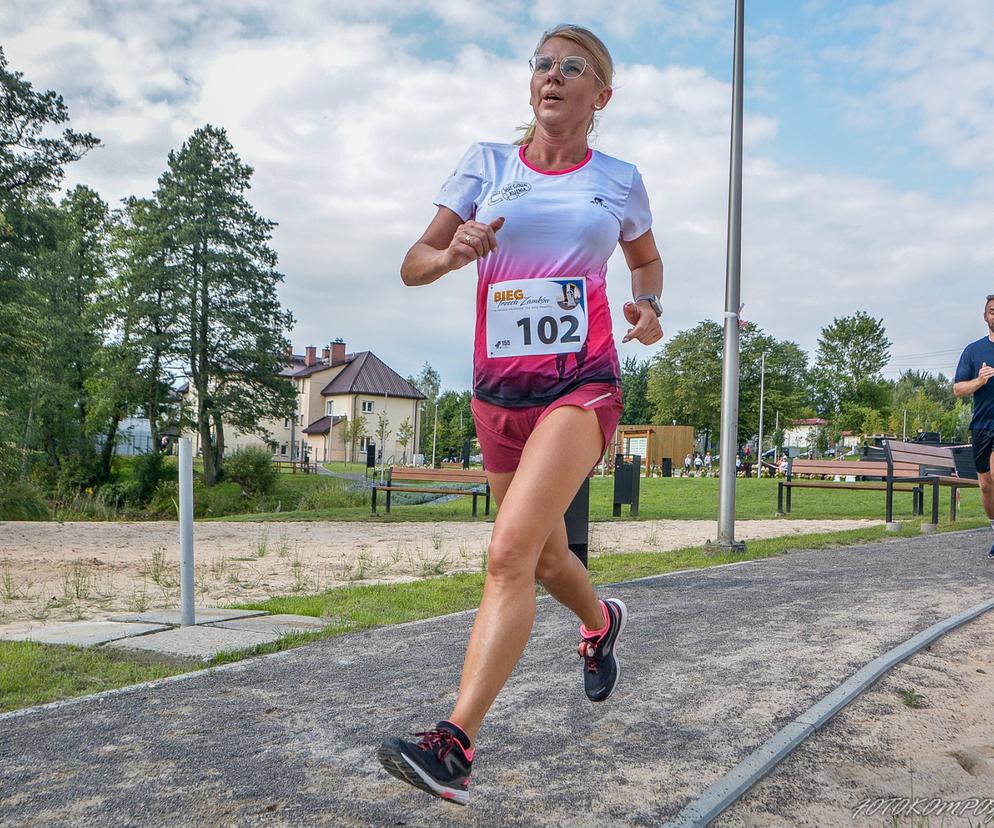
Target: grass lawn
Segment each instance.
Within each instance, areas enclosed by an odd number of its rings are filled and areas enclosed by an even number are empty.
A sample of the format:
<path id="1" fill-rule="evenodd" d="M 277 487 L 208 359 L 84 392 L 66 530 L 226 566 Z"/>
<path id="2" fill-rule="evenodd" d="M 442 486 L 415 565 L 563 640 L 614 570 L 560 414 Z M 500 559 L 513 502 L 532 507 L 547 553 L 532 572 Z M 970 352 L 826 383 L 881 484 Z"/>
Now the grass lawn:
<path id="1" fill-rule="evenodd" d="M 641 480 L 640 503 L 640 519 L 716 519 L 719 479 L 715 478 L 651 478 Z M 471 520 L 471 498 L 465 497 L 446 503 L 428 503 L 417 505 L 393 505 L 390 516 L 382 512 L 377 516 L 370 515 L 368 492 L 362 505 L 335 506 L 331 508 L 234 515 L 222 519 L 244 521 L 267 520 L 361 520 L 378 521 Z M 885 493 L 881 491 L 799 489 L 794 491 L 790 519 L 834 519 L 853 518 L 884 519 Z M 777 480 L 768 478 L 738 479 L 736 486 L 736 519 L 767 519 L 775 517 L 777 498 Z M 593 521 L 629 520 L 627 507 L 623 507 L 622 518 L 612 518 L 613 477 L 594 477 L 591 481 L 590 517 Z M 962 501 L 957 514 L 962 521 L 983 516 L 978 490 L 962 490 Z M 894 497 L 895 519 L 900 520 L 911 519 L 911 493 L 898 492 Z M 320 480 L 308 475 L 292 476 L 282 475 L 280 485 L 302 487 L 320 485 Z M 948 515 L 949 491 L 944 489 L 940 495 L 940 517 Z M 930 505 L 930 493 L 925 500 Z"/>
<path id="2" fill-rule="evenodd" d="M 279 596 L 237 607 L 329 618 L 331 624 L 321 632 L 291 635 L 274 644 L 264 645 L 247 652 L 222 654 L 213 662 L 217 665 L 378 626 L 417 620 L 475 608 L 482 596 L 483 572 L 458 574 L 398 584 L 347 586 L 312 595 Z M 182 668 L 146 665 L 106 657 L 97 651 L 42 645 L 30 642 L 0 642 L 0 712 L 114 688 L 183 672 Z M 590 559 L 591 578 L 595 584 L 607 584 L 684 569 L 703 568 L 731 562 L 771 557 L 796 549 L 820 549 L 871 542 L 886 537 L 882 526 L 839 532 L 803 535 L 749 542 L 744 554 L 713 554 L 700 547 L 656 553 L 614 554 Z M 940 532 L 986 526 L 986 519 L 966 518 L 954 524 L 940 523 Z M 907 523 L 900 536 L 913 537 L 919 534 L 917 523 Z"/>

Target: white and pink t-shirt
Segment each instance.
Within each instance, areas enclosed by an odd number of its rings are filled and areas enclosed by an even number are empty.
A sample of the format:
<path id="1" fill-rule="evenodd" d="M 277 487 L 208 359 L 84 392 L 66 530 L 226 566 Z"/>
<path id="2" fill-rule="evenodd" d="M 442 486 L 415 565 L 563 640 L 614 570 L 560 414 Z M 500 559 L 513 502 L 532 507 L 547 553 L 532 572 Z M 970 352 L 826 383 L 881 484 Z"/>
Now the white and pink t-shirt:
<path id="1" fill-rule="evenodd" d="M 633 241 L 649 230 L 652 221 L 647 194 L 637 167 L 593 150 L 577 166 L 549 173 L 531 166 L 524 158 L 524 146 L 480 142 L 471 146 L 436 198 L 435 204 L 449 208 L 463 219 L 488 223 L 502 216 L 506 221 L 497 234 L 498 251 L 478 261 L 477 317 L 474 356 L 474 394 L 483 401 L 514 408 L 545 405 L 584 384 L 605 382 L 620 386 L 620 367 L 614 342 L 606 289 L 607 263 L 619 240 Z"/>

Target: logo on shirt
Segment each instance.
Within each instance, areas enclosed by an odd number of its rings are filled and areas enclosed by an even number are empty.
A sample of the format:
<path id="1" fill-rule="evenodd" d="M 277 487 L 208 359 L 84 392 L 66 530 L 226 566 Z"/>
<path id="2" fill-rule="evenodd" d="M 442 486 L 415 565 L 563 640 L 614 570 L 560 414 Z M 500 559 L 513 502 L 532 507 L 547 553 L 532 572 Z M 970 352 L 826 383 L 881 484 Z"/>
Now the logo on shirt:
<path id="1" fill-rule="evenodd" d="M 514 181 L 504 186 L 492 194 L 488 200 L 488 204 L 492 206 L 504 201 L 510 201 L 521 197 L 527 194 L 531 189 L 531 185 L 526 182 L 518 181 Z"/>
<path id="2" fill-rule="evenodd" d="M 600 206 L 606 210 L 611 210 L 608 206 L 604 201 L 602 197 L 596 196 L 592 198 L 590 203 Z"/>

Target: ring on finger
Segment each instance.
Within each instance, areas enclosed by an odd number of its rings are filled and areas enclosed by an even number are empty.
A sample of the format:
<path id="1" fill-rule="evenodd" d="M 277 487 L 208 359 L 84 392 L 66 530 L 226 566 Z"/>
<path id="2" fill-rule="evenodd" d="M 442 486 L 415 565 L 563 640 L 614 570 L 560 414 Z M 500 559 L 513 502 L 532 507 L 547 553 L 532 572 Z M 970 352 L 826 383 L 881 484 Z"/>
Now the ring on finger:
<path id="1" fill-rule="evenodd" d="M 463 239 L 464 243 L 469 244 L 471 244 L 473 240 L 472 236 L 468 234 L 464 234 Z"/>

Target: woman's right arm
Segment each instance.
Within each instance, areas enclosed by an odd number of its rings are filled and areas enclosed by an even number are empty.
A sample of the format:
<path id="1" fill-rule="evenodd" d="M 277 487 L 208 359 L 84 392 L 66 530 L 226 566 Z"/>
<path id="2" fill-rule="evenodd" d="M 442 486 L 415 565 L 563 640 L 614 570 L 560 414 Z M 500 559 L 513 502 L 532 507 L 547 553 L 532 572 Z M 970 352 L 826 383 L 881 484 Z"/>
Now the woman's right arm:
<path id="1" fill-rule="evenodd" d="M 411 286 L 430 284 L 447 273 L 460 268 L 488 254 L 497 249 L 496 234 L 505 220 L 500 218 L 489 224 L 472 221 L 465 222 L 453 211 L 446 207 L 439 207 L 436 215 L 424 233 L 406 254 L 400 269 L 401 278 L 406 285 Z"/>

